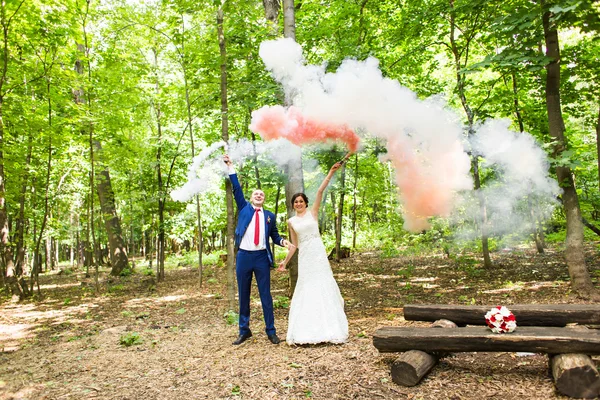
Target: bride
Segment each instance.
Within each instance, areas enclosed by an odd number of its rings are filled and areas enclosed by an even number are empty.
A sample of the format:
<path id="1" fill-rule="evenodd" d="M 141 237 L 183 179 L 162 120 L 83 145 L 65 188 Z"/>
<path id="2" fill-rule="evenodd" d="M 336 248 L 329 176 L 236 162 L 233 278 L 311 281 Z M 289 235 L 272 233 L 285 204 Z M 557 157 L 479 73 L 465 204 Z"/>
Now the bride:
<path id="1" fill-rule="evenodd" d="M 279 271 L 283 271 L 297 248 L 299 252 L 298 263 L 298 279 L 290 307 L 286 342 L 290 344 L 313 344 L 326 342 L 335 343 L 342 343 L 348 340 L 348 324 L 344 309 L 344 302 L 332 272 L 324 245 L 321 239 L 317 223 L 319 207 L 322 199 L 323 193 L 335 171 L 341 167 L 342 163 L 338 162 L 332 166 L 327 176 L 318 189 L 313 207 L 308 209 L 309 200 L 304 193 L 298 193 L 292 196 L 291 202 L 297 215 L 288 220 L 292 245 L 285 259 L 279 265 Z"/>

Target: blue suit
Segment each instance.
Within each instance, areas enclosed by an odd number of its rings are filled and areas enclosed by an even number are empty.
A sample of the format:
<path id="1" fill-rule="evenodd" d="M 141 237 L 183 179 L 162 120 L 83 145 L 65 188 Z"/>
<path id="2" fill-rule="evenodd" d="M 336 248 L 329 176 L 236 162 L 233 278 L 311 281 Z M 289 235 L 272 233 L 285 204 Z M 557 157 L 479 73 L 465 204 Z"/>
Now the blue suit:
<path id="1" fill-rule="evenodd" d="M 239 331 L 241 336 L 250 332 L 249 326 L 250 314 L 250 295 L 252 279 L 252 273 L 256 276 L 257 284 L 261 300 L 267 335 L 275 335 L 273 304 L 270 288 L 270 270 L 274 260 L 269 244 L 269 237 L 277 244 L 281 246 L 283 239 L 278 233 L 275 214 L 263 209 L 265 222 L 264 227 L 261 231 L 265 236 L 266 250 L 254 251 L 238 250 L 236 261 L 236 273 L 238 285 L 239 307 Z M 255 212 L 251 203 L 246 200 L 236 174 L 229 175 L 233 189 L 233 193 L 238 209 L 238 221 L 235 231 L 235 244 L 238 248 Z"/>

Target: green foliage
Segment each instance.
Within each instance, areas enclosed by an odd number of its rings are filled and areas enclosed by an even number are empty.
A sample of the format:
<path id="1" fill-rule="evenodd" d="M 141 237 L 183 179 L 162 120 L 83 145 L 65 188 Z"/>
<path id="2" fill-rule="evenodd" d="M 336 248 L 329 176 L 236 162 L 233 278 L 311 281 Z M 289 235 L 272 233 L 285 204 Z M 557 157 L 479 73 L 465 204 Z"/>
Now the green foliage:
<path id="1" fill-rule="evenodd" d="M 459 270 L 466 272 L 469 277 L 476 277 L 481 275 L 485 271 L 479 267 L 479 261 L 470 256 L 465 255 L 461 255 L 456 257 L 450 256 L 455 262 Z"/>
<path id="2" fill-rule="evenodd" d="M 117 285 L 112 285 L 108 287 L 108 293 L 112 294 L 116 294 L 121 292 L 125 290 L 125 286 L 122 284 L 115 284 Z"/>
<path id="3" fill-rule="evenodd" d="M 139 334 L 140 333 L 134 332 L 130 332 L 128 333 L 120 336 L 119 342 L 121 346 L 129 347 L 135 345 L 139 345 L 143 343 L 143 340 Z"/>
<path id="4" fill-rule="evenodd" d="M 231 310 L 230 310 L 226 312 L 225 312 L 223 316 L 227 325 L 235 325 L 239 324 L 239 314 L 238 314 Z"/>
<path id="5" fill-rule="evenodd" d="M 393 243 L 387 242 L 382 246 L 381 251 L 381 258 L 390 258 L 397 257 L 400 253 L 400 252 Z"/>
<path id="6" fill-rule="evenodd" d="M 545 235 L 545 241 L 548 243 L 556 244 L 560 243 L 564 243 L 566 239 L 566 230 L 561 230 L 561 231 L 549 233 Z"/>
<path id="7" fill-rule="evenodd" d="M 277 296 L 273 301 L 273 308 L 276 309 L 285 308 L 289 308 L 290 302 L 290 301 L 289 297 L 285 296 Z"/>
<path id="8" fill-rule="evenodd" d="M 220 64 L 214 17 L 220 3 L 118 2 L 91 2 L 88 16 L 72 1 L 55 8 L 37 0 L 17 9 L 18 2 L 7 2 L 6 53 L 3 57 L 5 75 L 0 112 L 3 120 L 2 167 L 8 221 L 18 221 L 22 187 L 28 188 L 23 205 L 31 227 L 40 227 L 47 216 L 43 237 L 56 239 L 63 248 L 77 245 L 78 238 L 89 241 L 91 226 L 97 243 L 108 242 L 96 192 L 89 198 L 89 132 L 103 148 L 94 167 L 108 170 L 125 243 L 133 243 L 132 256 L 156 251 L 154 240 L 163 229 L 167 243 L 166 269 L 197 268 L 198 258 L 193 246 L 198 234 L 196 202 L 174 202 L 168 194 L 187 180 L 187 167 L 192 157 L 192 135 L 195 155 L 220 138 Z M 394 1 L 358 2 L 344 0 L 306 1 L 296 8 L 297 40 L 304 48 L 307 61 L 333 71 L 347 58 L 377 57 L 383 75 L 414 91 L 420 99 L 444 93 L 449 106 L 466 121 L 465 100 L 476 123 L 491 118 L 511 118 L 516 130 L 523 129 L 545 144 L 544 150 L 552 155 L 556 144 L 549 139 L 543 78 L 549 59 L 538 50 L 544 40 L 541 19 L 544 8 L 537 3 L 518 0 L 440 2 Z M 583 216 L 593 221 L 600 221 L 600 198 L 595 137 L 600 73 L 598 34 L 600 26 L 596 1 L 568 0 L 545 4 L 561 34 L 561 96 L 567 139 L 566 148 L 549 158 L 553 166 L 567 166 L 574 171 Z M 434 217 L 431 230 L 417 234 L 405 232 L 391 164 L 379 160 L 387 152 L 386 144 L 366 137 L 356 160 L 353 156 L 346 168 L 346 202 L 342 219 L 342 244 L 349 247 L 353 241 L 352 223 L 357 222 L 356 250 L 380 249 L 384 259 L 443 251 L 448 254 L 462 250 L 481 254 L 481 240 L 460 244 L 453 239 L 456 228 Z M 247 128 L 252 109 L 283 102 L 280 85 L 273 80 L 257 53 L 259 44 L 273 34 L 265 22 L 263 4 L 256 2 L 225 3 L 230 134 L 233 140 L 251 137 Z M 219 266 L 227 217 L 222 186 L 199 196 L 204 243 L 218 248 L 202 258 L 205 265 Z M 265 154 L 256 159 L 269 210 L 277 208 L 280 231 L 285 232 L 285 195 L 275 204 L 278 189 L 286 179 Z M 306 150 L 305 159 L 319 163 L 314 169 L 305 163 L 305 187 L 314 192 L 326 169 L 341 152 L 338 147 L 332 151 Z M 340 182 L 330 185 L 322 211 L 323 238 L 327 248 L 333 248 L 336 206 L 331 205 L 330 193 L 339 199 Z M 99 29 L 89 31 L 90 54 L 79 54 L 74 43 L 81 43 L 83 19 Z M 244 185 L 255 186 L 254 160 L 238 166 Z M 479 170 L 484 188 L 500 173 L 484 166 Z M 565 242 L 564 230 L 551 228 L 545 239 L 550 243 Z M 24 240 L 29 253 L 41 232 L 26 228 Z M 455 21 L 461 33 L 449 44 L 450 21 Z M 559 209 L 549 225 L 564 226 L 565 217 Z M 492 252 L 509 238 L 490 237 Z M 47 187 L 53 213 L 45 216 L 44 203 Z M 46 162 L 50 150 L 53 166 L 46 185 Z M 88 218 L 91 199 L 96 208 L 93 222 Z M 119 284 L 108 288 L 109 294 L 124 290 Z M 81 101 L 76 104 L 72 94 L 81 88 Z M 478 274 L 476 266 L 464 266 L 466 273 Z M 72 68 L 76 59 L 84 69 L 80 74 Z M 148 267 L 140 272 L 150 277 L 155 272 Z M 70 277 L 72 269 L 63 265 L 63 274 Z M 134 270 L 126 268 L 121 275 L 130 276 Z M 164 208 L 162 217 L 158 215 L 159 202 Z M 595 239 L 586 229 L 586 240 Z M 353 212 L 356 199 L 356 222 Z"/>
<path id="9" fill-rule="evenodd" d="M 396 272 L 397 275 L 405 279 L 412 277 L 415 271 L 415 269 L 414 265 L 410 264 L 403 268 L 402 268 Z"/>

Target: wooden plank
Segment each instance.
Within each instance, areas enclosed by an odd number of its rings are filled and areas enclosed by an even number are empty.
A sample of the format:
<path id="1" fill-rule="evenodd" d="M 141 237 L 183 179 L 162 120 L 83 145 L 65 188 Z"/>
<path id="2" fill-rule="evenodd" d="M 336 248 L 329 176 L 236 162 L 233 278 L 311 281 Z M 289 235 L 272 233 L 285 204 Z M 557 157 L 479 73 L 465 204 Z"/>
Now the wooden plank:
<path id="1" fill-rule="evenodd" d="M 516 318 L 518 326 L 565 326 L 570 323 L 600 325 L 600 304 L 531 304 L 529 305 L 512 305 L 506 306 L 512 311 Z M 484 315 L 495 305 L 476 305 L 472 306 L 464 305 L 410 304 L 404 306 L 404 316 L 405 320 L 422 321 L 434 321 L 440 319 L 448 319 L 460 326 L 471 325 L 485 325 Z"/>
<path id="2" fill-rule="evenodd" d="M 399 352 L 411 350 L 419 350 L 429 352 L 531 352 L 556 354 L 565 353 L 580 353 L 594 355 L 600 355 L 600 332 L 595 330 L 583 331 L 577 329 L 550 327 L 518 327 L 515 332 L 508 334 L 495 334 L 485 327 L 469 327 L 449 329 L 404 327 L 384 327 L 377 329 L 373 337 L 373 344 L 381 352 Z"/>

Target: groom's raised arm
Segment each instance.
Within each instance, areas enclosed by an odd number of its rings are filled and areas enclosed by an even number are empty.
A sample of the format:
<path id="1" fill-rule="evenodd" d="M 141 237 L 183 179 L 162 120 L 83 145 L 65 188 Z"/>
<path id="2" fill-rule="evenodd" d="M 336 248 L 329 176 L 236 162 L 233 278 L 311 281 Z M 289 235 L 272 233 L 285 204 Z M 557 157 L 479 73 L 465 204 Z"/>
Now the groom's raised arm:
<path id="1" fill-rule="evenodd" d="M 229 169 L 229 177 L 232 184 L 233 194 L 239 211 L 240 210 L 247 205 L 247 201 L 246 201 L 234 167 L 228 155 L 224 155 L 224 161 L 227 165 Z"/>

